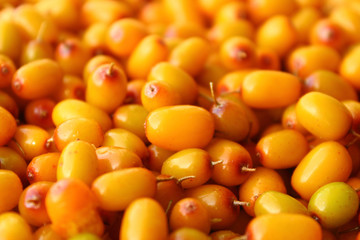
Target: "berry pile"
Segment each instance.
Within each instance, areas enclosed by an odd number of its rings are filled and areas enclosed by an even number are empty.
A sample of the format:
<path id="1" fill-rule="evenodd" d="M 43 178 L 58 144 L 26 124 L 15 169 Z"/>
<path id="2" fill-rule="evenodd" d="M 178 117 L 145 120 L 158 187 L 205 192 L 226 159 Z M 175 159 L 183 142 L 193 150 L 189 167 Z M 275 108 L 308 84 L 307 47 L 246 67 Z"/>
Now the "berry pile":
<path id="1" fill-rule="evenodd" d="M 360 152 L 360 4 L 359 0 L 2 0 L 0 4 L 0 240 L 209 240 L 359 240 Z"/>

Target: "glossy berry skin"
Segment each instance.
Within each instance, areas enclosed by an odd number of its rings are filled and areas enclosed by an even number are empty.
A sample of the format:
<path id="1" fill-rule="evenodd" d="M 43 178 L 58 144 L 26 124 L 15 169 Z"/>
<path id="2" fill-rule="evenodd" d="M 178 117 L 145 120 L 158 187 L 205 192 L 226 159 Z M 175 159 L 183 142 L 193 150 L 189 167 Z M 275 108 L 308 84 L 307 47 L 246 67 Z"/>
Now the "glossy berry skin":
<path id="1" fill-rule="evenodd" d="M 356 216 L 359 205 L 359 199 L 355 190 L 349 185 L 343 182 L 333 182 L 323 186 L 316 191 L 310 199 L 308 207 L 310 214 L 316 219 L 318 219 L 319 223 L 325 228 L 329 229 L 333 229 L 343 225 L 348 222 L 354 217 Z"/>
<path id="2" fill-rule="evenodd" d="M 58 152 L 54 152 L 52 153 L 48 153 L 42 154 L 33 158 L 29 163 L 27 167 L 26 173 L 27 179 L 28 180 L 30 184 L 41 181 L 57 182 L 57 170 L 58 162 L 60 157 L 60 153 Z"/>
<path id="3" fill-rule="evenodd" d="M 255 216 L 259 216 L 267 214 L 290 213 L 294 213 L 308 215 L 308 210 L 301 202 L 294 198 L 289 195 L 280 192 L 274 191 L 268 191 L 263 193 L 256 199 L 254 207 Z"/>
<path id="4" fill-rule="evenodd" d="M 22 193 L 19 200 L 19 204 L 18 208 L 20 213 L 24 219 L 33 226 L 41 226 L 51 221 L 47 213 L 45 205 L 45 198 L 48 191 L 53 183 L 49 182 L 41 181 L 43 182 L 37 182 L 27 187 Z"/>
<path id="5" fill-rule="evenodd" d="M 16 128 L 17 126 L 15 118 L 13 117 L 9 111 L 4 108 L 0 106 L 0 146 L 2 146 L 8 143 L 15 134 L 16 132 Z"/>
<path id="6" fill-rule="evenodd" d="M 186 189 L 199 186 L 205 183 L 210 179 L 212 167 L 211 162 L 211 158 L 209 154 L 205 150 L 194 148 L 189 148 L 177 152 L 165 160 L 162 166 L 161 170 L 161 174 L 169 175 L 179 179 L 186 177 L 193 176 L 194 178 L 187 179 L 181 182 L 181 186 Z"/>
<path id="7" fill-rule="evenodd" d="M 320 225 L 316 221 L 309 217 L 301 214 L 287 213 L 282 213 L 280 214 L 270 214 L 257 217 L 252 220 L 247 227 L 246 231 L 246 235 L 248 240 L 278 240 L 287 239 L 300 240 L 304 239 L 313 240 L 317 240 L 322 238 L 322 233 Z"/>
<path id="8" fill-rule="evenodd" d="M 104 137 L 104 134 L 101 127 L 99 123 L 92 119 L 86 118 L 73 118 L 63 122 L 56 127 L 53 136 L 54 141 L 58 150 L 61 151 L 72 141 L 81 140 L 94 144 L 95 147 L 98 147 L 102 145 Z"/>
<path id="9" fill-rule="evenodd" d="M 185 227 L 189 227 L 197 229 L 205 233 L 210 233 L 210 224 L 211 226 L 210 216 L 205 206 L 198 200 L 194 198 L 184 198 L 177 202 L 172 209 L 169 220 L 170 227 L 173 231 L 180 228 Z"/>
<path id="10" fill-rule="evenodd" d="M 102 209 L 112 211 L 117 211 L 126 209 L 134 200 L 139 198 L 146 197 L 154 197 L 156 190 L 156 179 L 154 175 L 148 170 L 144 168 L 128 168 L 103 174 L 96 179 L 93 183 L 91 188 L 98 200 Z M 129 184 L 131 182 L 134 184 Z"/>
<path id="11" fill-rule="evenodd" d="M 168 237 L 168 225 L 166 216 L 165 212 L 162 208 L 159 203 L 154 200 L 150 198 L 141 198 L 132 202 L 128 208 L 125 211 L 121 226 L 120 233 L 120 238 L 123 240 L 140 240 L 144 239 L 155 240 L 166 240 Z"/>
<path id="12" fill-rule="evenodd" d="M 69 143 L 62 151 L 59 160 L 57 170 L 57 180 L 70 178 L 74 179 L 78 179 L 82 181 L 86 184 L 90 186 L 91 184 L 98 175 L 98 160 L 95 151 L 95 147 L 89 143 L 81 140 L 77 140 Z"/>
<path id="13" fill-rule="evenodd" d="M 45 129 L 46 129 L 50 128 L 54 126 L 52 119 L 52 112 L 54 107 L 56 103 L 52 100 L 48 98 L 42 98 L 44 99 L 39 99 L 31 101 L 26 107 L 25 110 L 25 118 L 27 123 L 39 126 Z"/>
<path id="14" fill-rule="evenodd" d="M 7 212 L 0 215 L 0 227 L 1 235 L 3 239 L 13 239 L 24 240 L 33 239 L 33 237 L 32 230 L 30 226 L 23 217 L 20 216 L 20 214 L 13 212 Z"/>
<path id="15" fill-rule="evenodd" d="M 60 85 L 62 80 L 63 74 L 62 70 L 60 66 L 56 61 L 48 59 L 41 59 L 29 63 L 19 68 L 15 73 L 12 80 L 12 88 L 15 94 L 21 98 L 26 99 L 35 99 L 50 96 Z M 40 68 L 43 71 L 39 71 Z"/>
<path id="16" fill-rule="evenodd" d="M 351 158 L 346 148 L 337 142 L 331 141 L 325 141 L 314 148 L 306 155 L 295 169 L 291 179 L 291 184 L 295 191 L 305 200 L 309 200 L 314 193 L 321 187 L 330 182 L 342 181 L 346 181 L 350 175 L 351 172 L 352 162 Z"/>
<path id="17" fill-rule="evenodd" d="M 0 186 L 1 192 L 0 190 L 1 197 L 3 200 L 0 205 L 0 213 L 3 213 L 11 210 L 17 206 L 21 193 L 23 189 L 23 186 L 19 177 L 12 171 L 8 170 L 0 169 Z"/>
<path id="18" fill-rule="evenodd" d="M 218 138 L 213 138 L 210 142 L 205 149 L 209 153 L 211 157 L 213 162 L 220 162 L 213 166 L 212 176 L 211 177 L 216 183 L 227 186 L 234 186 L 239 185 L 245 181 L 250 174 L 250 172 L 243 170 L 244 167 L 248 168 L 252 168 L 252 160 L 250 155 L 244 147 L 237 143 L 229 140 Z"/>
<path id="19" fill-rule="evenodd" d="M 208 144 L 213 136 L 214 132 L 214 121 L 210 113 L 204 109 L 199 107 L 188 105 L 180 105 L 178 106 L 164 107 L 150 112 L 146 120 L 145 127 L 146 136 L 151 143 L 163 148 L 176 151 L 188 148 L 202 148 Z"/>
<path id="20" fill-rule="evenodd" d="M 323 93 L 317 92 L 311 92 L 302 96 L 299 100 L 296 105 L 296 115 L 299 121 L 309 132 L 318 137 L 322 138 L 326 140 L 338 140 L 342 138 L 347 134 L 351 127 L 352 122 L 352 118 L 350 113 L 342 103 L 336 99 L 330 96 Z"/>
<path id="21" fill-rule="evenodd" d="M 0 88 L 4 88 L 10 86 L 11 84 L 12 78 L 16 70 L 15 64 L 14 63 L 7 55 L 1 54 L 0 55 Z"/>
<path id="22" fill-rule="evenodd" d="M 86 79 L 87 85 L 85 97 L 86 101 L 87 102 L 99 108 L 108 113 L 113 113 L 117 107 L 119 107 L 123 102 L 125 98 L 127 89 L 127 78 L 123 70 L 119 66 L 114 63 L 102 64 L 91 73 L 88 79 Z"/>
<path id="23" fill-rule="evenodd" d="M 259 70 L 248 74 L 245 78 L 242 84 L 241 92 L 242 96 L 244 102 L 251 107 L 258 108 L 270 108 L 283 107 L 296 102 L 300 96 L 301 90 L 301 84 L 298 78 L 295 76 L 285 72 L 268 70 Z"/>
<path id="24" fill-rule="evenodd" d="M 18 175 L 18 176 L 23 183 L 26 178 L 26 172 L 27 164 L 23 157 L 14 150 L 8 147 L 0 147 L 0 169 L 10 170 Z"/>
<path id="25" fill-rule="evenodd" d="M 211 238 L 206 234 L 194 228 L 184 227 L 171 232 L 171 233 L 169 237 L 169 240 L 189 240 L 193 239 L 202 240 L 210 240 Z"/>
<path id="26" fill-rule="evenodd" d="M 212 184 L 204 184 L 204 185 L 186 190 L 185 195 L 186 197 L 195 198 L 201 201 L 209 212 L 211 220 L 211 230 L 218 230 L 225 229 L 231 226 L 235 221 L 239 213 L 239 207 L 234 204 L 237 199 L 233 192 L 227 188 L 220 185 Z"/>
<path id="27" fill-rule="evenodd" d="M 278 169 L 282 169 L 294 167 L 298 165 L 298 164 L 307 153 L 309 149 L 308 143 L 306 139 L 302 134 L 295 130 L 288 129 L 286 130 L 281 130 L 267 135 L 261 138 L 257 144 L 256 149 L 257 154 L 262 165 L 269 168 Z"/>

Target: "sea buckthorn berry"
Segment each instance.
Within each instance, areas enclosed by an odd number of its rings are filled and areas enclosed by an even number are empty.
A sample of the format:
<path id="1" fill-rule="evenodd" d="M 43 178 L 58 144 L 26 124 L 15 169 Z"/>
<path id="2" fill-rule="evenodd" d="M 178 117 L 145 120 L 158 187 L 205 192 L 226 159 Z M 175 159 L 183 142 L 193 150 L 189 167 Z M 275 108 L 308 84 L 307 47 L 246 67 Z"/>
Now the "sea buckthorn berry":
<path id="1" fill-rule="evenodd" d="M 252 160 L 250 155 L 246 149 L 239 144 L 235 142 L 225 139 L 215 138 L 206 146 L 205 150 L 209 153 L 214 164 L 211 178 L 217 183 L 222 185 L 229 186 L 234 186 L 239 185 L 244 182 L 249 175 L 251 171 L 254 171 L 256 169 L 252 169 Z"/>
<path id="2" fill-rule="evenodd" d="M 104 146 L 96 149 L 96 153 L 98 161 L 99 176 L 105 173 L 114 171 L 126 168 L 138 167 L 142 167 L 143 165 L 142 161 L 138 155 L 131 151 L 127 149 L 113 146 Z"/>
<path id="3" fill-rule="evenodd" d="M 20 214 L 13 212 L 8 212 L 0 215 L 0 225 L 1 237 L 4 239 L 13 239 L 24 240 L 33 239 L 33 236 L 31 228 L 24 218 L 20 216 Z"/>
<path id="4" fill-rule="evenodd" d="M 19 68 L 15 73 L 12 80 L 12 89 L 15 94 L 21 98 L 26 99 L 36 99 L 49 96 L 58 88 L 61 83 L 63 75 L 60 65 L 56 62 L 52 60 L 48 59 L 41 59 L 29 63 Z M 41 69 L 41 71 L 38 70 Z"/>
<path id="5" fill-rule="evenodd" d="M 198 92 L 196 83 L 194 79 L 182 69 L 171 64 L 166 62 L 162 62 L 153 67 L 150 72 L 148 76 L 148 82 L 155 80 L 168 83 L 170 87 L 180 94 L 182 104 L 194 104 L 196 100 Z"/>
<path id="6" fill-rule="evenodd" d="M 268 70 L 280 70 L 281 68 L 280 58 L 276 52 L 274 50 L 266 48 L 258 48 L 256 54 L 257 52 L 257 67 L 261 69 Z"/>
<path id="7" fill-rule="evenodd" d="M 21 193 L 23 190 L 23 186 L 20 179 L 14 172 L 10 170 L 0 169 L 0 195 L 2 200 L 0 204 L 0 213 L 3 213 L 11 210 L 17 206 L 18 204 Z"/>
<path id="8" fill-rule="evenodd" d="M 23 48 L 20 58 L 20 64 L 23 65 L 36 60 L 48 58 L 46 59 L 53 59 L 54 57 L 54 49 L 50 43 L 43 40 L 42 37 L 42 33 L 41 31 L 45 28 L 43 27 L 39 29 L 39 34 L 36 39 L 31 40 L 28 42 L 26 44 Z"/>
<path id="9" fill-rule="evenodd" d="M 65 121 L 58 125 L 55 129 L 53 136 L 54 141 L 58 150 L 61 151 L 72 141 L 81 140 L 94 144 L 95 147 L 99 147 L 103 144 L 104 134 L 99 123 L 92 119 L 84 118 L 74 118 Z"/>
<path id="10" fill-rule="evenodd" d="M 220 97 L 216 98 L 214 96 L 214 102 L 213 106 L 209 110 L 214 118 L 215 124 L 215 136 L 224 138 L 235 141 L 240 141 L 244 139 L 249 136 L 250 128 L 251 128 L 247 113 L 242 105 L 228 98 L 224 98 Z"/>
<path id="11" fill-rule="evenodd" d="M 115 128 L 122 128 L 128 130 L 132 132 L 142 139 L 142 141 L 147 142 L 147 138 L 146 140 L 144 125 L 148 112 L 142 105 L 136 104 L 126 104 L 128 105 L 119 106 L 121 107 L 117 108 L 112 117 L 113 119 L 114 124 L 113 124 Z"/>
<path id="12" fill-rule="evenodd" d="M 356 45 L 348 51 L 343 57 L 339 67 L 339 74 L 347 81 L 357 90 L 359 90 L 360 88 L 360 82 L 357 77 L 360 72 L 360 65 L 358 62 L 359 55 L 360 51 L 360 45 Z"/>
<path id="13" fill-rule="evenodd" d="M 351 172 L 352 162 L 351 158 L 346 148 L 337 142 L 332 141 L 328 141 L 318 145 L 309 152 L 302 160 L 294 170 L 291 180 L 291 184 L 295 191 L 305 200 L 309 200 L 314 193 L 321 187 L 328 183 L 338 181 L 346 181 L 350 175 Z"/>
<path id="14" fill-rule="evenodd" d="M 296 115 L 298 120 L 309 132 L 318 137 L 328 140 L 338 140 L 344 137 L 349 131 L 351 127 L 352 122 L 352 118 L 351 114 L 345 106 L 341 102 L 334 98 L 330 96 L 323 93 L 317 92 L 311 92 L 302 96 L 299 100 L 296 105 Z"/>
<path id="15" fill-rule="evenodd" d="M 170 217 L 170 213 L 175 204 L 180 200 L 184 198 L 184 190 L 181 186 L 181 181 L 183 181 L 183 179 L 178 180 L 171 176 L 161 174 L 156 176 L 157 186 L 156 193 L 154 199 L 157 200 L 166 212 L 168 217 L 169 215 Z"/>
<path id="16" fill-rule="evenodd" d="M 269 48 L 273 50 L 277 53 L 279 57 L 283 57 L 295 46 L 297 39 L 297 34 L 295 28 L 290 20 L 290 18 L 284 15 L 279 15 L 271 17 L 267 20 L 257 29 L 256 36 L 256 42 L 258 47 Z"/>
<path id="17" fill-rule="evenodd" d="M 145 127 L 146 136 L 151 143 L 163 148 L 170 150 L 177 151 L 189 148 L 201 148 L 206 146 L 212 138 L 214 133 L 214 120 L 210 113 L 206 110 L 199 107 L 188 105 L 179 105 L 177 106 L 163 107 L 150 112 L 146 120 Z"/>
<path id="18" fill-rule="evenodd" d="M 278 71 L 266 70 L 259 70 L 248 74 L 243 81 L 242 85 L 241 90 L 242 97 L 244 102 L 251 107 L 258 108 L 269 108 L 284 107 L 291 104 L 296 102 L 300 96 L 301 90 L 301 85 L 300 81 L 297 77 L 292 75 L 288 73 Z"/>
<path id="19" fill-rule="evenodd" d="M 93 55 L 103 54 L 109 52 L 106 43 L 106 35 L 108 31 L 108 25 L 104 23 L 94 23 L 86 28 L 82 36 L 82 40 L 90 49 Z"/>
<path id="20" fill-rule="evenodd" d="M 45 205 L 45 198 L 48 191 L 53 183 L 51 182 L 47 182 L 41 181 L 43 182 L 37 182 L 25 188 L 20 197 L 19 202 L 18 208 L 21 215 L 28 223 L 34 226 L 41 226 L 45 224 L 51 222 L 47 212 Z"/>
<path id="21" fill-rule="evenodd" d="M 54 124 L 57 126 L 63 122 L 70 119 L 75 118 L 80 118 L 78 117 L 93 119 L 99 123 L 104 132 L 110 129 L 112 125 L 112 122 L 110 116 L 100 109 L 86 102 L 80 100 L 72 99 L 66 99 L 56 104 L 53 110 L 52 116 Z"/>
<path id="22" fill-rule="evenodd" d="M 231 226 L 236 220 L 238 216 L 239 212 L 239 206 L 236 204 L 247 204 L 245 203 L 239 203 L 239 202 L 233 192 L 227 188 L 220 185 L 210 184 L 205 184 L 195 188 L 187 189 L 185 193 L 186 197 L 198 199 L 204 205 L 208 211 L 210 215 L 211 223 L 211 230 L 216 230 L 225 229 Z"/>
<path id="23" fill-rule="evenodd" d="M 240 185 L 239 192 L 239 200 L 242 201 L 248 202 L 251 204 L 248 206 L 244 206 L 244 209 L 249 216 L 255 216 L 254 207 L 255 202 L 258 197 L 263 193 L 267 191 L 275 191 L 283 193 L 286 193 L 286 188 L 283 180 L 279 174 L 275 170 L 267 168 L 261 167 L 257 167 L 255 172 L 251 173 L 245 182 Z"/>
<path id="24" fill-rule="evenodd" d="M 100 240 L 102 239 L 98 236 L 91 233 L 79 233 L 81 234 L 77 234 L 70 238 L 68 239 L 71 240 Z"/>
<path id="25" fill-rule="evenodd" d="M 249 123 L 249 131 L 246 137 L 253 137 L 258 134 L 259 130 L 260 127 L 258 118 L 253 110 L 243 102 L 241 95 L 237 92 L 228 92 L 230 93 L 225 93 L 220 96 L 220 98 L 225 99 L 231 100 L 232 101 L 239 105 L 245 111 L 247 119 L 248 119 Z"/>
<path id="26" fill-rule="evenodd" d="M 35 6 L 31 4 L 22 4 L 15 9 L 13 17 L 14 21 L 21 30 L 22 34 L 25 39 L 36 39 L 42 24 L 46 21 L 43 37 L 44 41 L 49 42 L 56 42 L 59 31 L 57 27 L 54 22 L 50 19 L 41 14 Z"/>
<path id="27" fill-rule="evenodd" d="M 148 156 L 149 154 L 146 146 L 144 143 L 138 136 L 131 132 L 125 129 L 119 128 L 113 128 L 105 133 L 104 138 L 103 146 L 114 146 L 124 148 L 129 150 L 133 152 L 139 156 L 142 160 L 145 160 Z"/>
<path id="28" fill-rule="evenodd" d="M 53 109 L 56 104 L 54 101 L 49 98 L 42 98 L 44 99 L 39 99 L 30 101 L 26 107 L 25 110 L 25 119 L 28 124 L 31 124 L 39 126 L 45 129 L 46 129 L 50 128 L 54 126 L 54 124 L 52 120 L 52 113 Z"/>
<path id="29" fill-rule="evenodd" d="M 337 74 L 333 72 L 325 70 L 319 70 L 314 72 L 310 75 L 304 80 L 304 88 L 305 92 L 316 91 L 324 93 L 333 97 L 340 101 L 349 100 L 357 100 L 358 98 L 355 88 L 349 83 Z"/>
<path id="30" fill-rule="evenodd" d="M 256 217 L 267 214 L 291 213 L 294 213 L 308 215 L 308 210 L 301 202 L 294 198 L 289 195 L 280 192 L 274 191 L 268 191 L 261 194 L 256 200 L 254 206 L 254 211 Z"/>
<path id="31" fill-rule="evenodd" d="M 282 117 L 282 125 L 284 128 L 285 129 L 291 129 L 295 130 L 299 132 L 305 136 L 308 134 L 308 131 L 303 127 L 299 121 L 297 116 L 296 115 L 296 104 L 292 104 L 288 106 L 287 106 L 284 111 Z"/>
<path id="32" fill-rule="evenodd" d="M 359 199 L 356 191 L 349 185 L 343 182 L 333 182 L 323 186 L 316 191 L 312 196 L 309 202 L 308 206 L 309 212 L 324 228 L 331 229 L 339 227 L 349 222 L 352 218 L 356 216 L 359 205 Z"/>
<path id="33" fill-rule="evenodd" d="M 171 106 L 178 105 L 182 104 L 182 97 L 175 87 L 164 81 L 152 80 L 147 82 L 146 82 L 141 91 L 141 102 L 144 107 L 148 111 L 152 111 L 158 108 L 166 106 Z"/>
<path id="34" fill-rule="evenodd" d="M 312 44 L 316 44 L 325 45 L 333 48 L 339 51 L 341 51 L 346 45 L 348 41 L 347 36 L 343 29 L 338 25 L 329 19 L 327 18 L 316 22 L 312 28 L 311 32 L 310 33 L 310 43 Z"/>
<path id="35" fill-rule="evenodd" d="M 3 54 L 0 54 L 0 88 L 5 88 L 11 85 L 11 82 L 14 74 L 16 70 L 16 67 L 12 59 L 10 59 L 7 55 Z M 0 52 L 2 52 L 1 50 L 0 48 Z M 1 22 L 0 25 L 1 27 Z"/>
<path id="36" fill-rule="evenodd" d="M 195 6 L 191 0 L 180 0 L 175 2 L 170 0 L 165 0 L 163 3 L 164 8 L 169 17 L 172 22 L 179 23 L 190 23 L 194 25 L 203 25 L 204 21 L 199 8 Z"/>
<path id="37" fill-rule="evenodd" d="M 308 44 L 309 42 L 309 38 L 310 32 L 314 24 L 322 18 L 322 14 L 320 10 L 316 8 L 310 7 L 306 7 L 304 8 L 300 8 L 291 18 L 292 23 L 297 33 L 297 40 L 298 44 Z"/>
<path id="38" fill-rule="evenodd" d="M 308 152 L 309 148 L 307 140 L 302 134 L 295 130 L 288 129 L 286 130 L 281 130 L 267 135 L 261 138 L 257 144 L 256 149 L 257 154 L 262 165 L 269 168 L 276 169 L 284 169 L 294 167 L 298 165 L 298 164 Z"/>
<path id="39" fill-rule="evenodd" d="M 51 224 L 45 224 L 37 229 L 34 234 L 34 239 L 37 240 L 63 240 L 63 238 L 52 229 Z"/>
<path id="40" fill-rule="evenodd" d="M 63 70 L 65 74 L 71 74 L 81 76 L 83 69 L 87 62 L 91 57 L 91 53 L 90 49 L 77 38 L 69 38 L 61 42 L 56 46 L 55 53 L 55 58 Z"/>
<path id="41" fill-rule="evenodd" d="M 222 44 L 220 50 L 220 55 L 221 61 L 225 67 L 226 67 L 230 70 L 237 70 L 250 68 L 255 67 L 256 63 L 256 48 L 254 43 L 250 40 L 244 37 L 231 37 Z"/>
<path id="42" fill-rule="evenodd" d="M 0 169 L 3 169 L 10 170 L 17 174 L 19 178 L 20 178 L 22 182 L 27 182 L 23 180 L 27 179 L 26 178 L 26 172 L 27 164 L 23 157 L 14 150 L 8 147 L 0 147 Z"/>
<path id="43" fill-rule="evenodd" d="M 153 144 L 148 145 L 149 157 L 144 163 L 144 165 L 149 169 L 156 172 L 161 172 L 161 169 L 164 161 L 176 152 L 169 150 L 157 146 Z"/>
<path id="44" fill-rule="evenodd" d="M 45 199 L 46 208 L 51 221 L 53 230 L 65 239 L 80 233 L 87 232 L 101 236 L 104 231 L 104 226 L 99 214 L 96 209 L 97 205 L 97 200 L 94 194 L 86 184 L 79 180 L 75 179 L 62 179 L 53 184 L 50 188 Z"/>
<path id="45" fill-rule="evenodd" d="M 0 50 L 0 54 L 4 55 L 13 61 L 17 61 L 21 54 L 21 47 L 23 43 L 23 39 L 21 35 L 21 31 L 19 27 L 12 21 L 6 20 L 0 20 L 0 40 L 2 44 L 1 43 Z"/>
<path id="46" fill-rule="evenodd" d="M 119 237 L 123 240 L 140 240 L 146 238 L 153 240 L 164 240 L 168 239 L 168 225 L 166 216 L 165 212 L 162 208 L 159 203 L 154 200 L 150 198 L 140 198 L 132 202 L 125 211 L 121 225 Z"/>
<path id="47" fill-rule="evenodd" d="M 0 146 L 2 146 L 8 143 L 14 135 L 15 135 L 17 126 L 15 118 L 13 117 L 9 111 L 4 108 L 0 106 Z"/>
<path id="48" fill-rule="evenodd" d="M 9 146 L 19 153 L 19 154 L 23 156 L 25 160 L 29 162 L 33 158 L 37 156 L 49 152 L 49 142 L 50 137 L 49 133 L 45 130 L 37 126 L 33 125 L 21 125 L 17 127 L 13 140 L 9 144 Z"/>
<path id="49" fill-rule="evenodd" d="M 287 60 L 287 67 L 288 71 L 296 75 L 301 78 L 305 78 L 314 72 L 318 70 L 326 70 L 336 72 L 340 63 L 341 59 L 339 53 L 335 50 L 333 48 L 321 45 L 311 45 L 299 47 L 293 50 L 290 54 Z"/>
<path id="50" fill-rule="evenodd" d="M 179 151 L 172 155 L 164 161 L 161 170 L 161 174 L 169 175 L 179 179 L 192 176 L 193 177 L 185 180 L 180 183 L 183 188 L 190 188 L 199 186 L 205 183 L 210 179 L 211 175 L 211 169 L 212 167 L 210 155 L 204 150 L 196 148 L 189 148 Z"/>
<path id="51" fill-rule="evenodd" d="M 130 55 L 140 41 L 147 35 L 148 31 L 146 27 L 143 23 L 138 20 L 130 18 L 123 18 L 125 19 L 120 19 L 114 22 L 110 25 L 108 30 L 106 34 L 106 42 L 107 46 L 111 52 L 113 54 L 119 57 L 126 57 Z"/>
<path id="52" fill-rule="evenodd" d="M 131 168 L 123 169 L 103 174 L 96 179 L 95 180 L 92 185 L 92 190 L 100 203 L 100 207 L 105 210 L 114 211 L 118 211 L 123 210 L 128 207 L 128 205 L 136 199 L 144 197 L 154 197 L 156 190 L 156 179 L 154 174 L 148 170 L 144 168 L 135 167 L 137 168 Z M 128 183 L 132 182 L 132 184 Z"/>
<path id="53" fill-rule="evenodd" d="M 271 134 L 274 133 L 284 130 L 284 126 L 283 128 L 282 124 L 278 123 L 273 123 L 275 124 L 271 124 L 264 129 L 261 133 L 261 138 L 266 137 L 266 136 Z"/>
<path id="54" fill-rule="evenodd" d="M 128 59 L 126 69 L 128 74 L 130 78 L 134 79 L 135 78 L 146 78 L 150 72 L 153 67 L 158 63 L 166 60 L 169 52 L 168 48 L 164 42 L 163 39 L 156 35 L 149 35 L 142 39 L 132 52 Z"/>
<path id="55" fill-rule="evenodd" d="M 207 37 L 212 44 L 213 42 L 215 46 L 219 46 L 227 40 L 233 37 L 242 37 L 251 40 L 253 40 L 255 35 L 255 29 L 252 23 L 249 21 L 245 19 L 239 19 L 231 22 L 219 22 L 214 24 L 209 30 Z"/>
<path id="56" fill-rule="evenodd" d="M 349 40 L 354 43 L 359 42 L 360 38 L 357 33 L 360 31 L 360 25 L 359 14 L 355 9 L 348 6 L 341 6 L 334 8 L 331 12 L 329 16 L 330 20 L 341 27 L 345 32 Z"/>
<path id="57" fill-rule="evenodd" d="M 213 17 L 215 23 L 231 23 L 231 22 L 243 19 L 247 19 L 248 15 L 247 6 L 245 2 L 231 1 L 227 2 L 229 3 L 225 3 L 220 6 L 216 11 L 215 15 Z"/>
<path id="58" fill-rule="evenodd" d="M 127 89 L 127 78 L 125 74 L 121 68 L 113 63 L 101 65 L 91 74 L 87 80 L 87 85 L 85 98 L 88 103 L 101 109 L 108 113 L 114 112 L 116 108 L 120 106 L 123 102 L 125 98 Z"/>
<path id="59" fill-rule="evenodd" d="M 79 4 L 83 1 L 59 0 L 61 1 L 52 0 L 50 1 L 37 1 L 36 6 L 37 10 L 46 16 L 49 16 L 59 28 L 69 30 L 78 30 L 80 26 L 79 17 L 79 13 L 81 5 Z M 54 8 L 54 4 L 56 4 L 57 8 Z"/>
<path id="60" fill-rule="evenodd" d="M 102 0 L 101 2 L 97 1 L 86 1 L 82 4 L 80 12 L 80 18 L 83 25 L 88 26 L 92 24 L 100 22 L 103 23 L 110 24 L 118 19 L 128 17 L 132 14 L 132 9 L 125 2 L 108 0 Z"/>
<path id="61" fill-rule="evenodd" d="M 93 181 L 98 175 L 98 161 L 94 146 L 87 142 L 81 140 L 77 140 L 69 143 L 64 148 L 61 153 L 58 164 L 57 171 L 57 180 L 69 178 L 73 178 L 78 179 L 90 186 Z"/>
<path id="62" fill-rule="evenodd" d="M 30 162 L 27 167 L 26 175 L 28 180 L 30 184 L 41 181 L 45 181 L 56 182 L 57 180 L 57 170 L 58 162 L 60 157 L 60 153 L 55 152 L 53 153 L 48 153 L 42 154 L 33 158 Z"/>
<path id="63" fill-rule="evenodd" d="M 246 240 L 254 240 L 258 239 L 267 240 L 274 240 L 287 239 L 300 240 L 304 239 L 313 240 L 322 239 L 322 233 L 321 226 L 313 219 L 309 217 L 302 214 L 286 213 L 279 214 L 269 214 L 257 217 L 252 220 L 247 227 L 246 232 Z"/>
<path id="64" fill-rule="evenodd" d="M 209 43 L 198 37 L 188 38 L 188 39 L 184 40 L 171 51 L 169 58 L 169 62 L 174 65 L 179 67 L 192 76 L 198 75 L 202 69 L 210 53 L 210 48 Z M 192 57 L 189 56 L 189 52 L 195 52 L 199 53 Z"/>
<path id="65" fill-rule="evenodd" d="M 270 0 L 250 0 L 247 4 L 250 17 L 251 20 L 256 24 L 258 24 L 276 15 L 282 14 L 286 15 L 290 15 L 295 12 L 296 8 L 297 10 L 297 5 L 295 0 L 288 1 L 284 0 L 276 0 L 275 2 Z"/>
<path id="66" fill-rule="evenodd" d="M 141 92 L 146 82 L 145 80 L 141 79 L 136 79 L 129 81 L 127 85 L 127 91 L 126 96 L 124 100 L 124 104 L 132 104 L 130 103 L 137 104 L 142 104 L 141 97 Z"/>
<path id="67" fill-rule="evenodd" d="M 102 54 L 94 56 L 85 64 L 83 71 L 83 75 L 82 75 L 85 82 L 86 83 L 92 73 L 100 66 L 104 64 L 108 64 L 113 63 L 116 65 L 120 67 L 122 66 L 119 61 L 115 58 L 111 56 L 107 55 L 103 55 Z"/>
<path id="68" fill-rule="evenodd" d="M 213 239 L 206 234 L 205 233 L 194 228 L 186 227 L 182 227 L 184 228 L 180 228 L 170 233 L 169 240 L 184 240 L 191 239 L 204 240 L 208 240 Z"/>
<path id="69" fill-rule="evenodd" d="M 207 234 L 210 232 L 210 228 L 211 222 L 209 213 L 205 206 L 202 204 L 200 200 L 193 198 L 184 198 L 177 202 L 174 206 L 171 212 L 169 220 L 170 230 L 174 231 L 183 227 L 188 227 L 192 228 L 197 229 Z"/>
<path id="70" fill-rule="evenodd" d="M 59 102 L 66 99 L 72 99 L 85 100 L 85 96 L 86 86 L 83 80 L 80 78 L 76 76 L 72 75 L 65 75 L 62 80 L 62 82 L 56 91 L 55 91 L 53 96 L 56 101 Z"/>

